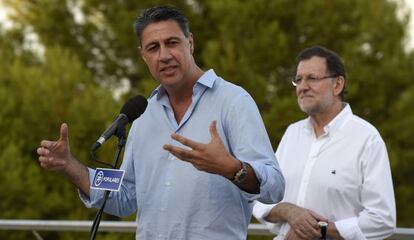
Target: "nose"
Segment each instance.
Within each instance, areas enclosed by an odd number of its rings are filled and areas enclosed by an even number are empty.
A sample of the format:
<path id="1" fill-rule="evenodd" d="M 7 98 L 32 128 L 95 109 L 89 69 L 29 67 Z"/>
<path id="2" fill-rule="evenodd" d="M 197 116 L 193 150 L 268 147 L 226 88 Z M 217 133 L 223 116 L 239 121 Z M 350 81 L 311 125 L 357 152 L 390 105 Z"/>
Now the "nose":
<path id="1" fill-rule="evenodd" d="M 308 79 L 303 79 L 299 82 L 298 82 L 295 88 L 296 88 L 296 92 L 298 95 L 302 92 L 309 90 L 309 85 L 307 81 L 306 80 Z"/>
<path id="2" fill-rule="evenodd" d="M 297 90 L 299 88 L 307 88 L 309 87 L 308 80 L 307 78 L 303 78 L 303 79 L 297 82 L 296 81 L 296 86 Z"/>
<path id="3" fill-rule="evenodd" d="M 160 47 L 159 56 L 159 61 L 164 62 L 164 63 L 169 61 L 172 57 L 170 50 L 170 49 L 164 46 L 162 46 Z"/>

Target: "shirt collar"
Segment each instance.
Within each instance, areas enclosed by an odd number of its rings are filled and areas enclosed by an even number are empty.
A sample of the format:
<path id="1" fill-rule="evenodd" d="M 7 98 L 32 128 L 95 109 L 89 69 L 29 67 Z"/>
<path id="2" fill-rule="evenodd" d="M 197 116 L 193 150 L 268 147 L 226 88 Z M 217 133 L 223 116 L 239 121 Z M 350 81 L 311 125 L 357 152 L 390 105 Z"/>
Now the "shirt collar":
<path id="1" fill-rule="evenodd" d="M 327 124 L 324 128 L 325 135 L 326 134 L 331 134 L 341 129 L 341 127 L 345 124 L 347 120 L 353 113 L 349 104 L 348 103 L 344 103 L 344 107 L 338 115 Z M 313 127 L 310 116 L 308 117 L 305 122 L 304 126 L 303 127 L 309 131 L 313 131 Z"/>
<path id="2" fill-rule="evenodd" d="M 197 84 L 201 84 L 209 88 L 212 88 L 215 82 L 218 77 L 214 71 L 213 69 L 210 69 L 204 73 L 197 82 Z"/>
<path id="3" fill-rule="evenodd" d="M 332 120 L 331 121 L 328 125 L 324 127 L 324 129 L 326 133 L 339 131 L 346 122 L 351 115 L 353 114 L 350 106 L 348 103 L 344 103 L 344 107 L 340 113 Z"/>
<path id="4" fill-rule="evenodd" d="M 193 92 L 195 92 L 198 86 L 203 86 L 208 88 L 212 88 L 215 82 L 218 77 L 212 68 L 207 71 L 205 72 L 204 73 L 197 81 L 193 88 Z M 157 100 L 160 100 L 166 93 L 166 92 L 165 88 L 161 85 L 159 85 L 152 93 L 150 96 L 150 98 L 151 98 L 156 95 Z"/>

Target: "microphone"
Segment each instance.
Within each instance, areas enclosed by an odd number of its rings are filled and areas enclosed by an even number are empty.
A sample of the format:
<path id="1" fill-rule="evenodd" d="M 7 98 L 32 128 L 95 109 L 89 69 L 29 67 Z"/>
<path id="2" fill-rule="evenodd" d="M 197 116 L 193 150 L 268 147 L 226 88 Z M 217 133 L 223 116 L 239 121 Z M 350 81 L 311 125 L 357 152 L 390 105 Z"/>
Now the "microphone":
<path id="1" fill-rule="evenodd" d="M 144 112 L 148 104 L 146 99 L 142 96 L 138 95 L 130 99 L 125 103 L 121 109 L 120 113 L 113 123 L 112 123 L 92 146 L 91 148 L 91 152 L 95 152 L 102 144 L 114 135 L 118 136 L 123 133 L 123 131 L 127 123 L 133 122 L 136 119 Z"/>

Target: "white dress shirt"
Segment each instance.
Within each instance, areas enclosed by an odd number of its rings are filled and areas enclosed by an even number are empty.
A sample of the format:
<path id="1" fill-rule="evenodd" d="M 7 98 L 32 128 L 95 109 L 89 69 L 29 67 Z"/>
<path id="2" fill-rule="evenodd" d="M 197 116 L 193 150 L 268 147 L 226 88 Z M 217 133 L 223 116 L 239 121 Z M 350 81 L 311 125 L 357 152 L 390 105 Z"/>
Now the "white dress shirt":
<path id="1" fill-rule="evenodd" d="M 324 128 L 324 134 L 316 139 L 310 118 L 295 123 L 289 126 L 284 135 L 276 152 L 276 156 L 286 180 L 285 194 L 282 202 L 288 202 L 314 211 L 334 222 L 341 236 L 345 239 L 383 239 L 391 235 L 394 231 L 396 219 L 395 201 L 389 161 L 385 144 L 376 128 L 366 121 L 354 115 L 348 103 L 345 108 Z M 269 226 L 270 230 L 278 235 L 275 239 L 283 239 L 291 227 L 285 222 L 271 223 L 265 222 Z M 253 213 L 262 223 L 274 205 L 266 205 L 256 201 Z"/>

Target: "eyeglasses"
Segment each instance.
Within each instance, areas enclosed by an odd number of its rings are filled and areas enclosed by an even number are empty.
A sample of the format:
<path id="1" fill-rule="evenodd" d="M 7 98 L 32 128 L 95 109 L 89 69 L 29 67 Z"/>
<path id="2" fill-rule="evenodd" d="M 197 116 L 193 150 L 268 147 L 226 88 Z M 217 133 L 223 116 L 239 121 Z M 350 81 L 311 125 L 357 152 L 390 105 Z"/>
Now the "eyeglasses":
<path id="1" fill-rule="evenodd" d="M 301 76 L 295 76 L 292 80 L 292 85 L 296 87 L 298 85 L 302 82 L 303 79 L 309 84 L 311 85 L 316 83 L 320 81 L 321 80 L 329 78 L 334 78 L 338 76 L 339 75 L 332 75 L 328 76 L 318 77 L 314 75 L 308 75 L 307 77 Z"/>

